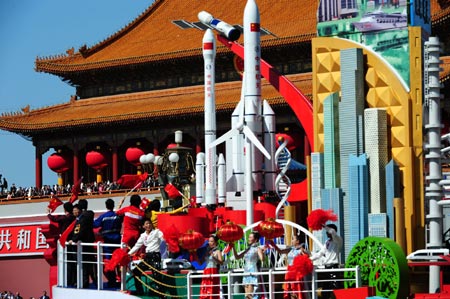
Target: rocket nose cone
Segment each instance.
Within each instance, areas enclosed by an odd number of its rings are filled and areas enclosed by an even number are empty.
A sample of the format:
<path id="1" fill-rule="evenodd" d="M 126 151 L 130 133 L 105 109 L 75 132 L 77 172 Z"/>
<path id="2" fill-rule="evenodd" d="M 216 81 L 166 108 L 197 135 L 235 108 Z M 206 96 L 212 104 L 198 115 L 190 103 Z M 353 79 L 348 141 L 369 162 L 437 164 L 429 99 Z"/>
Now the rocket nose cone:
<path id="1" fill-rule="evenodd" d="M 263 115 L 275 115 L 275 113 L 266 99 L 265 101 L 264 99 L 263 104 Z"/>
<path id="2" fill-rule="evenodd" d="M 245 7 L 244 12 L 244 23 L 246 22 L 259 23 L 259 10 L 257 5 L 255 1 L 253 0 L 248 0 Z"/>
<path id="3" fill-rule="evenodd" d="M 214 36 L 214 34 L 212 30 L 208 28 L 205 32 L 205 34 L 204 34 L 202 42 L 205 43 L 213 43 L 215 41 Z"/>
<path id="4" fill-rule="evenodd" d="M 201 152 L 197 154 L 196 159 L 197 157 L 197 162 L 201 164 L 203 164 L 205 160 L 205 154 L 202 152 Z"/>

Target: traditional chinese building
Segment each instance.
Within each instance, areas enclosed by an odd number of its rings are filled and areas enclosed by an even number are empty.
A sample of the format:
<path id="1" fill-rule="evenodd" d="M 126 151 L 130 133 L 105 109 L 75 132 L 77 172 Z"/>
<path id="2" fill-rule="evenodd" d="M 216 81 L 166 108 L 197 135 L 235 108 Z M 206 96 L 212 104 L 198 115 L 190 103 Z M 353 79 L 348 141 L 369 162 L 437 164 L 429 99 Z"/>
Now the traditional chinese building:
<path id="1" fill-rule="evenodd" d="M 75 88 L 75 95 L 62 104 L 31 110 L 25 108 L 21 111 L 5 114 L 0 117 L 0 129 L 29 137 L 36 149 L 36 186 L 42 186 L 42 155 L 50 150 L 63 155 L 68 162 L 62 175 L 65 181 L 71 183 L 83 175 L 86 181 L 94 181 L 100 171 L 104 180 L 116 181 L 123 174 L 136 173 L 138 167 L 128 161 L 125 154 L 129 148 L 140 147 L 145 152 L 161 153 L 174 140 L 173 132 L 181 129 L 185 135 L 183 143 L 199 151 L 204 151 L 204 102 L 202 40 L 204 32 L 196 14 L 204 10 L 233 25 L 243 26 L 242 16 L 246 1 L 215 1 L 157 0 L 146 10 L 122 29 L 97 44 L 67 51 L 57 56 L 41 57 L 36 60 L 36 70 L 57 76 Z M 261 38 L 262 58 L 277 68 L 279 72 L 285 75 L 308 97 L 312 99 L 312 63 L 311 40 L 316 37 L 318 0 L 294 1 L 257 0 L 261 15 L 262 34 Z M 230 116 L 240 98 L 241 88 L 239 60 L 228 48 L 218 43 L 216 63 L 216 93 L 217 131 L 219 136 L 230 128 Z M 443 120 L 449 119 L 450 111 L 450 42 L 448 35 L 450 24 L 450 4 L 445 1 L 431 0 L 432 34 L 439 36 L 443 44 L 441 81 L 445 87 L 441 90 L 444 95 Z M 277 131 L 290 133 L 303 142 L 293 152 L 293 156 L 302 163 L 310 150 L 304 131 L 291 108 L 275 88 L 263 79 L 262 98 L 268 101 L 274 109 L 277 116 Z M 92 151 L 98 151 L 111 159 L 100 170 L 90 167 L 86 161 L 86 155 Z M 18 254 L 13 258 L 1 259 L 2 269 L 9 267 L 10 263 L 22 259 Z M 38 254 L 32 263 L 39 263 L 42 259 Z"/>
<path id="2" fill-rule="evenodd" d="M 229 5 L 205 2 L 188 3 L 171 1 L 156 1 L 146 11 L 122 29 L 96 45 L 67 50 L 65 54 L 36 59 L 36 71 L 57 75 L 76 89 L 76 94 L 66 103 L 34 110 L 24 109 L 20 112 L 3 115 L 0 119 L 0 128 L 29 137 L 36 148 L 36 186 L 42 185 L 42 155 L 50 150 L 64 154 L 69 164 L 64 173 L 64 181 L 71 182 L 83 175 L 86 181 L 94 181 L 97 171 L 87 165 L 85 157 L 89 151 L 96 150 L 111 158 L 102 170 L 104 179 L 115 181 L 123 174 L 135 172 L 137 167 L 126 160 L 125 153 L 128 148 L 138 146 L 147 152 L 161 153 L 173 139 L 173 132 L 181 128 L 184 133 L 184 142 L 200 151 L 204 148 L 203 135 L 203 62 L 201 46 L 203 31 L 199 29 L 197 13 L 203 9 L 232 24 L 242 25 L 242 13 L 245 3 Z M 311 83 L 309 73 L 311 69 L 311 40 L 316 34 L 316 22 L 317 0 L 298 3 L 274 3 L 270 1 L 259 1 L 263 31 L 262 42 L 262 57 L 291 79 L 304 94 L 311 97 Z M 216 64 L 216 95 L 218 132 L 223 132 L 229 127 L 230 115 L 240 97 L 240 75 L 236 56 L 219 43 Z M 272 86 L 265 82 L 261 95 L 274 107 L 277 117 L 277 132 L 287 131 L 298 136 L 304 135 L 303 130 L 286 102 Z M 448 30 L 448 5 L 437 0 L 432 2 L 433 32 L 438 35 Z M 448 85 L 449 60 L 444 57 L 442 82 Z M 299 148 L 295 156 L 303 163 L 304 148 Z M 446 37 L 442 36 L 445 52 L 449 47 Z M 302 11 L 302 22 L 298 22 L 298 15 L 293 11 Z"/>

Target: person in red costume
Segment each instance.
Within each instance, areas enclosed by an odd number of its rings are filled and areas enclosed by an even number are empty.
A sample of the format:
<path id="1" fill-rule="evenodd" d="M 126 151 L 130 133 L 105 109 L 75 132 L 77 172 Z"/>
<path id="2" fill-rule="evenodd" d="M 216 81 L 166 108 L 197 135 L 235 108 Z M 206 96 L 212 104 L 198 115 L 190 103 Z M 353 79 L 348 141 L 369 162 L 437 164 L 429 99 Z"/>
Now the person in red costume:
<path id="1" fill-rule="evenodd" d="M 127 247 L 132 248 L 140 236 L 142 223 L 144 219 L 144 212 L 140 208 L 141 198 L 138 194 L 133 194 L 130 199 L 130 205 L 126 207 L 120 209 L 115 212 L 119 216 L 123 216 L 123 225 L 122 244 L 126 244 Z"/>

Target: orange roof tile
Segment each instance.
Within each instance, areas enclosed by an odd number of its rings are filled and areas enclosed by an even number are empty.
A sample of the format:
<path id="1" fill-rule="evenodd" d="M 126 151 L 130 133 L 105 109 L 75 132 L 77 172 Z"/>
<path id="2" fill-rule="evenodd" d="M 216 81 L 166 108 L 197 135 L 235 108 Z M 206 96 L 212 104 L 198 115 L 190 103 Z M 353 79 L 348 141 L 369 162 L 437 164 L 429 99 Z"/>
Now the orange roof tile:
<path id="1" fill-rule="evenodd" d="M 444 57 L 440 57 L 440 58 L 442 62 L 440 66 L 442 70 L 441 69 L 440 76 L 440 81 L 442 82 L 446 81 L 450 79 L 450 56 L 446 56 Z"/>
<path id="2" fill-rule="evenodd" d="M 186 116 L 201 115 L 204 110 L 204 86 L 195 86 L 143 92 L 71 101 L 67 103 L 11 115 L 1 115 L 0 120 L 0 128 L 6 130 L 27 135 L 45 131 L 61 131 L 76 128 L 104 125 L 119 124 L 126 122 L 143 120 L 167 118 L 175 118 L 181 115 Z M 216 112 L 229 110 L 231 112 L 235 107 L 240 97 L 241 82 L 216 83 Z M 285 101 L 276 90 L 267 81 L 263 79 L 262 95 L 263 99 L 267 99 L 273 106 L 287 105 Z M 305 95 L 311 97 L 311 73 L 296 75 L 287 76 Z M 91 108 L 95 105 L 95 109 Z"/>
<path id="3" fill-rule="evenodd" d="M 435 23 L 439 23 L 443 21 L 448 19 L 450 16 L 450 2 L 447 0 L 431 0 L 430 3 L 431 19 L 433 24 Z"/>
<path id="4" fill-rule="evenodd" d="M 40 58 L 36 59 L 36 70 L 55 74 L 85 70 L 106 68 L 123 65 L 143 63 L 165 59 L 170 59 L 202 55 L 201 48 L 201 43 L 204 32 L 196 29 L 182 29 L 171 22 L 182 19 L 191 22 L 198 22 L 197 13 L 203 10 L 210 12 L 215 17 L 226 21 L 231 24 L 243 24 L 243 13 L 246 1 L 225 0 L 217 1 L 193 0 L 156 0 L 154 4 L 128 25 L 105 40 L 83 51 L 83 55 L 79 52 L 61 55 L 56 57 Z M 312 37 L 316 36 L 316 15 L 318 0 L 304 0 L 300 1 L 284 0 L 257 0 L 260 12 L 261 26 L 274 34 L 261 37 L 263 47 L 267 47 L 298 42 L 310 41 Z M 222 46 L 218 48 L 218 54 L 227 50 Z"/>

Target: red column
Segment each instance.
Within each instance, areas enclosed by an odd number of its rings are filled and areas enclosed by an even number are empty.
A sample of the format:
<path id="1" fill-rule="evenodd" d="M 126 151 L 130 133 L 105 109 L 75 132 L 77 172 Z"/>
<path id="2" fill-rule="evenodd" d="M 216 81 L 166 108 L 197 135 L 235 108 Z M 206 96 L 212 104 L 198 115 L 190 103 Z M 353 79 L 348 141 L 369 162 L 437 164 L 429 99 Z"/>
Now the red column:
<path id="1" fill-rule="evenodd" d="M 78 150 L 74 150 L 73 155 L 73 183 L 77 182 L 78 181 L 80 176 L 79 175 L 79 163 L 78 154 Z"/>
<path id="2" fill-rule="evenodd" d="M 196 139 L 196 143 L 195 154 L 197 154 L 201 152 L 202 152 L 201 138 L 200 137 L 198 133 L 197 134 Z"/>
<path id="3" fill-rule="evenodd" d="M 112 179 L 115 183 L 118 179 L 118 160 L 117 147 L 113 147 L 112 150 Z"/>
<path id="4" fill-rule="evenodd" d="M 42 186 L 42 156 L 38 147 L 36 147 L 35 150 L 35 186 L 40 189 Z"/>

